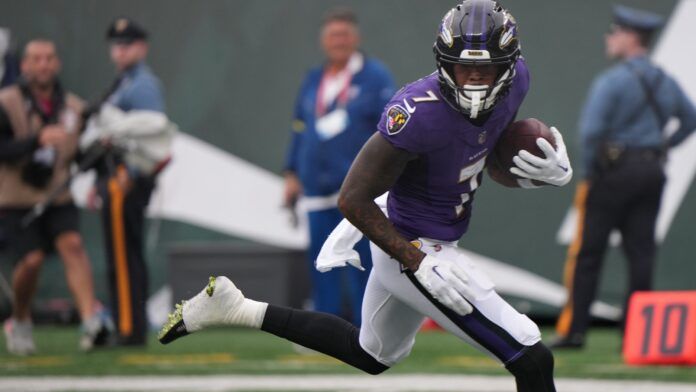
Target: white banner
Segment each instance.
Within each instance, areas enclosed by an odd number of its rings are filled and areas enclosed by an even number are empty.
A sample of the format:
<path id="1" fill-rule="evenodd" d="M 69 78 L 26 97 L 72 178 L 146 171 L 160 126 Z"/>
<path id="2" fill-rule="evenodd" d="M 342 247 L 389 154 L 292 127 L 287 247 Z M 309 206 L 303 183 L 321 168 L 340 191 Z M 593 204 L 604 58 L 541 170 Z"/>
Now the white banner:
<path id="1" fill-rule="evenodd" d="M 173 142 L 172 161 L 160 176 L 148 210 L 148 217 L 176 220 L 265 244 L 294 249 L 305 249 L 308 241 L 306 230 L 300 219 L 300 227 L 292 227 L 290 212 L 282 207 L 283 183 L 282 178 L 185 133 L 178 133 Z M 88 189 L 94 178 L 92 172 L 78 177 L 73 183 L 72 188 L 77 204 L 84 207 Z"/>

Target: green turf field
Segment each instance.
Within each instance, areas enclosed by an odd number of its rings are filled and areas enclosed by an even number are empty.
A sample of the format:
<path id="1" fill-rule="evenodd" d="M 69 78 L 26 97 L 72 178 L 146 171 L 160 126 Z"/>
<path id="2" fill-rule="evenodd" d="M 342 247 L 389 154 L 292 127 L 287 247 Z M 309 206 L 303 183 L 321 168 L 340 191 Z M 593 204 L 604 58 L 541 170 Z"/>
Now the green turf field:
<path id="1" fill-rule="evenodd" d="M 34 375 L 91 375 L 234 374 L 311 374 L 361 373 L 324 355 L 296 353 L 290 343 L 258 331 L 237 329 L 211 330 L 192 335 L 165 346 L 161 345 L 153 338 L 147 348 L 112 348 L 85 354 L 77 351 L 77 327 L 37 327 L 34 332 L 39 354 L 25 358 L 10 356 L 3 350 L 0 356 L 0 375 L 7 376 Z M 584 378 L 643 379 L 670 381 L 696 382 L 696 367 L 659 366 L 635 367 L 623 365 L 619 349 L 619 335 L 614 329 L 594 329 L 586 351 L 556 352 L 556 376 L 561 377 Z M 392 374 L 415 373 L 490 374 L 507 374 L 498 364 L 446 333 L 436 332 L 422 332 L 410 357 L 388 372 Z M 549 336 L 552 330 L 545 330 L 545 336 Z"/>

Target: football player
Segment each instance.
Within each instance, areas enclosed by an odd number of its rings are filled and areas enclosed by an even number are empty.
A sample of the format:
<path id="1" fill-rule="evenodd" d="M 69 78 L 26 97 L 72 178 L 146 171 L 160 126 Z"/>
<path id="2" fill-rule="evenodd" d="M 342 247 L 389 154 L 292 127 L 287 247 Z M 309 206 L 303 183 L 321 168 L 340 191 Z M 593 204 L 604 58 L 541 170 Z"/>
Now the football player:
<path id="1" fill-rule="evenodd" d="M 502 363 L 515 377 L 518 391 L 555 391 L 552 354 L 541 341 L 539 329 L 528 317 L 517 312 L 496 293 L 490 279 L 462 254 L 455 244 L 468 228 L 474 194 L 483 179 L 483 169 L 503 130 L 513 121 L 529 87 L 529 74 L 520 50 L 515 19 L 494 0 L 465 0 L 444 16 L 434 48 L 437 71 L 401 89 L 386 107 L 376 133 L 367 142 L 356 159 L 341 189 L 339 207 L 348 220 L 370 239 L 373 265 L 363 302 L 361 327 L 357 328 L 345 321 L 330 315 L 287 308 L 248 299 L 225 277 L 211 278 L 208 286 L 198 295 L 178 306 L 161 332 L 160 339 L 163 344 L 211 325 L 233 325 L 257 328 L 334 357 L 371 374 L 379 374 L 408 356 L 424 317 L 430 317 L 444 328 Z M 524 179 L 509 181 L 513 176 L 489 165 L 494 177 L 511 186 L 532 187 L 542 184 L 561 186 L 570 181 L 572 173 L 561 134 L 553 129 L 556 150 L 544 138 L 536 141 L 547 157 L 541 158 L 520 151 L 510 171 Z M 385 215 L 373 200 L 389 190 Z"/>

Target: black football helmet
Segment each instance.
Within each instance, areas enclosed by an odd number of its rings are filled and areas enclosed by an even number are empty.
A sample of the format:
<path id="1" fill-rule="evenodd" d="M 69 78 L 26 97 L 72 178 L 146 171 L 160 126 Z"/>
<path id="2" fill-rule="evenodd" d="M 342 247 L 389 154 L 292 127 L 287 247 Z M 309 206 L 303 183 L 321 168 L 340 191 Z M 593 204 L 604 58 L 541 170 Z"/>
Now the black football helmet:
<path id="1" fill-rule="evenodd" d="M 517 34 L 517 25 L 513 16 L 496 1 L 490 0 L 465 0 L 443 16 L 438 36 L 433 48 L 437 65 L 441 90 L 445 98 L 452 107 L 473 119 L 492 110 L 497 102 L 506 94 L 515 75 L 515 64 L 520 54 L 520 46 Z M 455 64 L 472 65 L 495 64 L 500 65 L 500 70 L 493 85 L 470 85 L 458 86 L 455 81 L 453 69 Z"/>

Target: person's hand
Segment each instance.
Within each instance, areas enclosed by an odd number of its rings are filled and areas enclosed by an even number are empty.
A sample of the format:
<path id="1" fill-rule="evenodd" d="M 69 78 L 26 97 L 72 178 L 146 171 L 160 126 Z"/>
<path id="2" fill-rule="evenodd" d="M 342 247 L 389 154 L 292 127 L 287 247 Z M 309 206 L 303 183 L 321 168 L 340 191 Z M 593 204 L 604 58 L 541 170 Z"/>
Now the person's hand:
<path id="1" fill-rule="evenodd" d="M 525 150 L 520 150 L 517 156 L 513 157 L 514 166 L 510 168 L 510 172 L 516 175 L 530 180 L 534 180 L 558 186 L 562 186 L 566 184 L 571 180 L 573 172 L 567 153 L 566 147 L 561 134 L 555 127 L 550 127 L 557 148 L 555 149 L 545 138 L 539 138 L 535 141 L 546 157 L 541 158 Z"/>
<path id="2" fill-rule="evenodd" d="M 447 307 L 453 310 L 460 315 L 464 316 L 472 312 L 474 307 L 467 301 L 466 297 L 473 298 L 473 294 L 469 285 L 469 278 L 467 273 L 457 264 L 449 260 L 439 259 L 429 255 L 425 255 L 414 275 L 418 281 L 434 298 Z"/>
<path id="3" fill-rule="evenodd" d="M 295 174 L 289 172 L 285 174 L 285 183 L 283 205 L 288 208 L 293 208 L 297 202 L 299 196 L 302 192 L 302 186 L 299 180 Z"/>
<path id="4" fill-rule="evenodd" d="M 62 126 L 58 125 L 48 125 L 41 129 L 39 136 L 39 143 L 41 147 L 50 146 L 56 146 L 61 144 L 67 139 L 67 134 L 65 130 Z"/>

